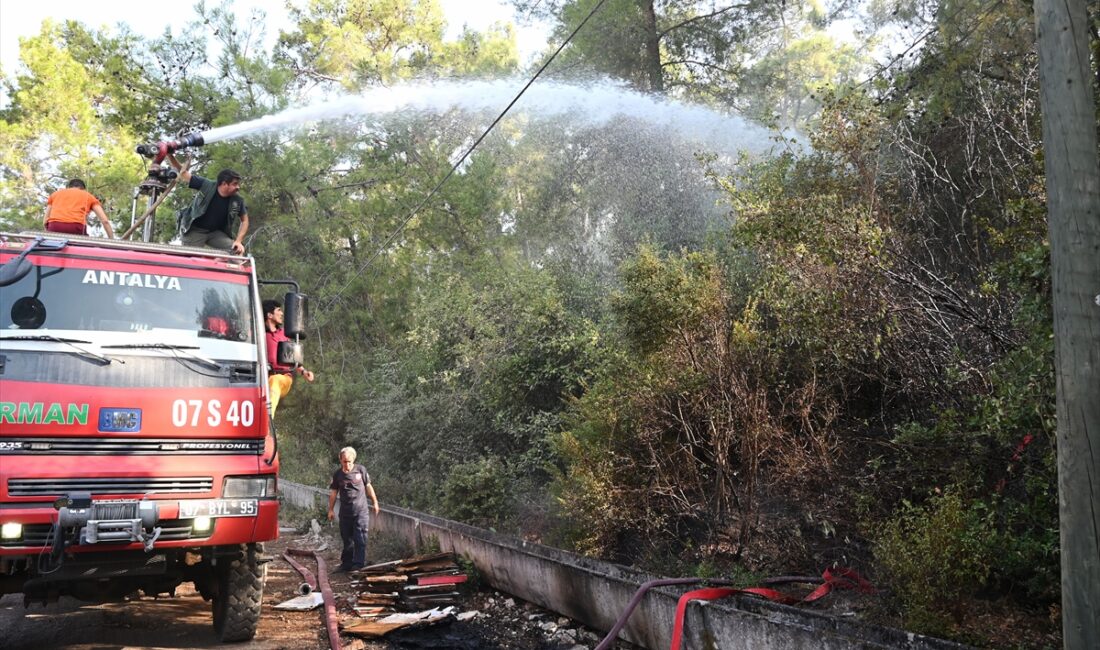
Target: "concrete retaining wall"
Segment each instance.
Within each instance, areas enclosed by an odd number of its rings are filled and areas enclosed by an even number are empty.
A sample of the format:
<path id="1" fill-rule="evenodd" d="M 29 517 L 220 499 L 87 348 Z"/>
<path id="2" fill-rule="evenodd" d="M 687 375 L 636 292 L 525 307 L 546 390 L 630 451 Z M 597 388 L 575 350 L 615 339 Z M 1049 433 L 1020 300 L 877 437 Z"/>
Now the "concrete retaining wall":
<path id="1" fill-rule="evenodd" d="M 641 584 L 658 578 L 629 568 L 595 560 L 395 506 L 382 506 L 382 514 L 372 517 L 372 529 L 400 536 L 415 546 L 432 545 L 468 558 L 477 568 L 485 582 L 495 588 L 578 621 L 597 630 L 610 630 Z M 917 650 L 956 650 L 967 647 L 949 642 L 748 597 L 737 596 L 707 603 L 695 602 L 688 607 L 682 648 L 697 650 L 825 649 L 830 650 L 897 648 Z M 662 588 L 649 591 L 631 617 L 619 637 L 645 648 L 655 650 L 669 648 L 678 596 L 685 590 Z M 280 480 L 280 490 L 286 500 L 297 504 L 307 494 L 327 500 L 327 491 Z"/>
<path id="2" fill-rule="evenodd" d="M 322 506 L 327 506 L 328 491 L 280 479 L 278 485 L 279 495 L 282 502 L 304 509 L 311 509 Z"/>

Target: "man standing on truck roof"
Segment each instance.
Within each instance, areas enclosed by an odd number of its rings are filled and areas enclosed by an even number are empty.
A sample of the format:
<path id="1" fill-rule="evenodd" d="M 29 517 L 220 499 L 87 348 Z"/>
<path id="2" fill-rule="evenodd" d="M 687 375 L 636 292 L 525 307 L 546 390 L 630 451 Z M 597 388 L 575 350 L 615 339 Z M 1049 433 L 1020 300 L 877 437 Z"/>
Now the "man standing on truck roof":
<path id="1" fill-rule="evenodd" d="M 44 226 L 47 231 L 71 234 L 87 235 L 87 215 L 91 212 L 95 213 L 108 238 L 114 237 L 111 225 L 98 198 L 86 190 L 86 185 L 82 179 L 76 178 L 69 181 L 66 188 L 54 192 L 49 196 L 43 219 Z"/>
<path id="2" fill-rule="evenodd" d="M 309 383 L 314 381 L 314 373 L 300 365 L 296 368 L 278 363 L 277 351 L 279 342 L 289 341 L 283 329 L 283 323 L 284 315 L 281 303 L 276 300 L 264 300 L 262 304 L 265 318 L 266 341 L 269 370 L 269 397 L 271 405 L 271 414 L 273 418 L 281 398 L 288 394 L 293 382 L 294 373 L 301 374 Z"/>
<path id="3" fill-rule="evenodd" d="M 167 155 L 168 162 L 179 172 L 179 180 L 197 192 L 191 205 L 181 210 L 177 216 L 178 231 L 185 246 L 204 246 L 244 255 L 243 239 L 249 228 L 249 218 L 244 200 L 239 193 L 241 175 L 230 169 L 221 170 L 214 181 L 190 173 L 169 151 Z"/>
<path id="4" fill-rule="evenodd" d="M 355 463 L 356 455 L 355 449 L 349 446 L 342 449 L 339 455 L 340 467 L 334 472 L 330 487 L 328 519 L 332 521 L 335 517 L 334 507 L 338 498 L 340 503 L 340 512 L 339 521 L 343 548 L 340 565 L 337 571 L 351 571 L 359 569 L 365 565 L 370 513 L 368 509 L 367 496 L 372 500 L 374 513 L 379 515 L 380 509 L 379 502 L 365 467 Z"/>

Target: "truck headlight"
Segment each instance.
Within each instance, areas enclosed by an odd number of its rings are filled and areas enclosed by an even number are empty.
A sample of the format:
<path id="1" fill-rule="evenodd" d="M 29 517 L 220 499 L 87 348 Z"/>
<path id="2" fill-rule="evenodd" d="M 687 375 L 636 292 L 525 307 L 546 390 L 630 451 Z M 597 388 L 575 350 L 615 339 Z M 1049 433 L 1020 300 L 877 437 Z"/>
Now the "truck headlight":
<path id="1" fill-rule="evenodd" d="M 274 497 L 276 493 L 276 480 L 274 476 L 266 476 L 264 477 L 226 477 L 223 486 L 222 498 Z"/>
<path id="2" fill-rule="evenodd" d="M 22 524 L 17 522 L 5 522 L 0 528 L 0 538 L 7 540 L 14 540 L 22 538 Z"/>
<path id="3" fill-rule="evenodd" d="M 194 518 L 192 521 L 192 529 L 196 532 L 206 532 L 210 530 L 212 523 L 212 519 L 207 516 L 200 516 Z"/>

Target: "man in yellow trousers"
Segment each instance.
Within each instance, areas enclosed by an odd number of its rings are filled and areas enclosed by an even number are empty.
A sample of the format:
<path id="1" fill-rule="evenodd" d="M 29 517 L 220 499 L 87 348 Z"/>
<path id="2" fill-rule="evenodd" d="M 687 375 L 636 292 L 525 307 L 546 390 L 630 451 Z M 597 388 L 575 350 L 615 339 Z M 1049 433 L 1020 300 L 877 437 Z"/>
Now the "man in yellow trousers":
<path id="1" fill-rule="evenodd" d="M 269 397 L 271 405 L 271 416 L 274 417 L 279 401 L 291 390 L 294 374 L 300 374 L 308 381 L 313 383 L 314 373 L 301 366 L 293 367 L 278 363 L 277 351 L 279 342 L 290 341 L 283 330 L 283 320 L 284 316 L 282 306 L 277 300 L 265 300 L 262 304 L 264 308 L 267 351 L 269 370 Z"/>

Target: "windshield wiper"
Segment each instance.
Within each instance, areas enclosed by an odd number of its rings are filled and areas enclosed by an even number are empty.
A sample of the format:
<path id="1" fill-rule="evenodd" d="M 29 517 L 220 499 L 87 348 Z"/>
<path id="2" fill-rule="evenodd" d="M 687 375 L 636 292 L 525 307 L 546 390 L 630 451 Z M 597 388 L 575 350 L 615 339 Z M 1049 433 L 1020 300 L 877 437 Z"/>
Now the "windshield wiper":
<path id="1" fill-rule="evenodd" d="M 38 341 L 60 343 L 67 344 L 78 352 L 80 356 L 92 359 L 104 365 L 108 365 L 113 362 L 124 363 L 123 361 L 101 355 L 79 347 L 74 344 L 89 344 L 92 342 L 83 340 L 59 337 L 41 334 L 39 335 L 0 336 L 0 341 Z"/>
<path id="2" fill-rule="evenodd" d="M 118 344 L 101 346 L 102 348 L 123 349 L 149 349 L 178 352 L 182 352 L 182 358 L 203 363 L 212 369 L 223 370 L 223 366 L 217 362 L 213 360 L 194 353 L 189 351 L 199 349 L 198 346 L 179 345 L 163 343 L 145 343 L 143 344 Z"/>
<path id="3" fill-rule="evenodd" d="M 90 344 L 90 341 L 59 337 L 48 335 L 18 335 L 14 336 L 0 336 L 0 340 L 13 340 L 36 341 L 49 341 L 61 343 L 73 343 Z"/>
<path id="4" fill-rule="evenodd" d="M 231 383 L 250 382 L 254 382 L 257 377 L 257 367 L 255 363 L 238 363 L 229 364 L 229 378 Z"/>

